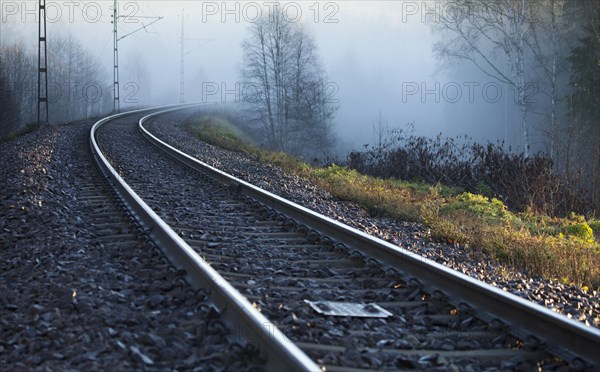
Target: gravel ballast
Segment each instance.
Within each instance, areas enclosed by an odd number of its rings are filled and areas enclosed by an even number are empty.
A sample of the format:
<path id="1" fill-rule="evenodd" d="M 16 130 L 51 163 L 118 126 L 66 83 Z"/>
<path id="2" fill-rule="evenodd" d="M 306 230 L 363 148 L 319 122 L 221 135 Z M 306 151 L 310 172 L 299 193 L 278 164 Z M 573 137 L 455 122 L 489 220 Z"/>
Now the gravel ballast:
<path id="1" fill-rule="evenodd" d="M 493 262 L 480 253 L 469 250 L 461 246 L 436 242 L 429 238 L 429 233 L 426 227 L 418 223 L 399 221 L 387 218 L 372 217 L 363 209 L 353 203 L 342 201 L 304 179 L 284 172 L 277 166 L 262 163 L 242 153 L 230 151 L 207 144 L 194 137 L 182 124 L 189 118 L 204 113 L 200 111 L 196 113 L 180 113 L 154 120 L 146 125 L 149 130 L 163 140 L 200 160 L 253 184 L 351 226 L 395 244 L 482 281 L 547 307 L 552 310 L 591 326 L 600 327 L 600 298 L 596 290 L 584 291 L 578 287 L 551 280 L 530 276 L 526 273 Z"/>
<path id="2" fill-rule="evenodd" d="M 204 300 L 206 291 L 192 289 L 184 279 L 184 272 L 175 269 L 158 249 L 141 237 L 135 227 L 120 227 L 113 231 L 99 226 L 95 214 L 100 215 L 85 202 L 84 189 L 98 183 L 97 173 L 87 150 L 90 121 L 68 125 L 52 126 L 0 145 L 1 170 L 0 191 L 0 320 L 0 370 L 190 370 L 196 368 L 211 370 L 260 368 L 261 360 L 251 360 L 257 353 L 248 353 L 248 346 L 242 338 L 224 327 L 210 303 Z M 107 210 L 116 222 L 127 218 L 119 207 Z M 105 236 L 119 235 L 120 244 L 114 244 Z M 110 193 L 106 192 L 99 198 L 109 200 Z"/>

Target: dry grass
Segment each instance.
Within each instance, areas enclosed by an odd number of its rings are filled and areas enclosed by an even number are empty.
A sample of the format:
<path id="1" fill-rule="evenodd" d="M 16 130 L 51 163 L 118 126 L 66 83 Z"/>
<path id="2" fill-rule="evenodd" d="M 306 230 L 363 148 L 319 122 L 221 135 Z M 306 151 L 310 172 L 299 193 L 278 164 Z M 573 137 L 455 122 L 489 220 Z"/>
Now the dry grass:
<path id="1" fill-rule="evenodd" d="M 573 215 L 569 218 L 553 218 L 532 212 L 524 213 L 513 213 L 499 200 L 480 195 L 462 192 L 456 188 L 390 179 L 385 180 L 363 175 L 355 171 L 335 165 L 324 168 L 315 168 L 285 154 L 269 152 L 250 146 L 241 139 L 240 134 L 232 131 L 229 123 L 222 124 L 218 119 L 204 118 L 199 123 L 192 124 L 193 131 L 202 139 L 222 147 L 250 154 L 264 162 L 278 165 L 286 171 L 305 177 L 342 200 L 352 201 L 362 206 L 374 216 L 387 216 L 399 219 L 424 223 L 430 228 L 435 238 L 452 243 L 460 243 L 476 251 L 485 252 L 494 259 L 511 267 L 527 270 L 531 275 L 536 275 L 594 288 L 600 288 L 600 220 L 587 221 L 581 216 Z"/>

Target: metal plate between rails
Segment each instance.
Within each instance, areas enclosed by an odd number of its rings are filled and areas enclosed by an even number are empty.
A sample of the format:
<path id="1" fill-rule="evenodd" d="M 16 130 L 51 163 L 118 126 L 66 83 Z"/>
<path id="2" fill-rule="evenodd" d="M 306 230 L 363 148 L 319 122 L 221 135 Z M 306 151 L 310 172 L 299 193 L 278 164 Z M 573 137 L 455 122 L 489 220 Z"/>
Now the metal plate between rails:
<path id="1" fill-rule="evenodd" d="M 393 314 L 374 303 L 367 304 L 363 303 L 340 302 L 328 301 L 315 301 L 303 300 L 308 304 L 316 311 L 324 315 L 333 316 L 367 317 L 370 318 L 386 318 L 393 315 Z"/>

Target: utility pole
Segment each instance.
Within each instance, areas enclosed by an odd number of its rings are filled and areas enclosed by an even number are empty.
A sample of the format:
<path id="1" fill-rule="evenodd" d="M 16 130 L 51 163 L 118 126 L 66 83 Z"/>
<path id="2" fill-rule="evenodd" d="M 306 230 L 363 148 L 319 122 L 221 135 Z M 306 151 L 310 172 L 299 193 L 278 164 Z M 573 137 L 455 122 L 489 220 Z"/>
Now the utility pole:
<path id="1" fill-rule="evenodd" d="M 181 21 L 181 36 L 180 41 L 181 45 L 181 49 L 180 72 L 180 103 L 184 103 L 185 102 L 184 95 L 184 39 L 184 17 L 185 13 L 183 8 L 182 10 Z"/>
<path id="2" fill-rule="evenodd" d="M 46 16 L 46 4 L 45 0 L 39 0 L 39 16 L 38 39 L 38 92 L 37 115 L 37 123 L 40 125 L 49 121 L 48 114 L 48 79 L 47 56 Z M 42 111 L 42 103 L 44 107 Z"/>
<path id="3" fill-rule="evenodd" d="M 181 19 L 181 33 L 180 42 L 181 46 L 180 69 L 180 103 L 185 103 L 185 97 L 184 99 L 185 91 L 184 87 L 185 85 L 184 80 L 185 82 L 184 76 L 185 56 L 186 56 L 196 50 L 200 49 L 201 47 L 214 40 L 212 39 L 184 38 L 184 17 L 185 13 L 183 8 L 182 10 Z M 185 53 L 185 40 L 194 40 L 205 41 L 205 42 Z"/>
<path id="4" fill-rule="evenodd" d="M 114 0 L 113 9 L 113 20 L 112 22 L 114 26 L 113 29 L 114 51 L 113 56 L 113 94 L 113 112 L 120 112 L 119 83 L 118 56 L 118 42 L 117 15 L 117 0 Z"/>
<path id="5" fill-rule="evenodd" d="M 114 25 L 113 29 L 114 43 L 113 65 L 114 67 L 113 71 L 114 81 L 114 111 L 119 113 L 120 109 L 119 86 L 119 75 L 118 52 L 118 42 L 126 37 L 131 35 L 143 29 L 147 31 L 146 26 L 149 26 L 158 21 L 164 18 L 163 17 L 131 16 L 126 16 L 127 18 L 132 19 L 136 19 L 145 18 L 149 18 L 154 20 L 146 25 L 142 24 L 143 26 L 125 35 L 118 37 L 118 28 L 117 26 L 118 18 L 122 17 L 117 15 L 117 0 L 114 0 L 113 11 L 113 21 L 112 21 Z"/>

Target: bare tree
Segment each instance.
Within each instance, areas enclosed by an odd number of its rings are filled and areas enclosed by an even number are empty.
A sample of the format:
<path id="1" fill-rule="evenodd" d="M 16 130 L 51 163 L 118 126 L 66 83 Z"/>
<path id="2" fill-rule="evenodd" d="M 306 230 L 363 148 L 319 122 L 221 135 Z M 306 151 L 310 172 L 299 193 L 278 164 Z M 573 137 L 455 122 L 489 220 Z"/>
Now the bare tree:
<path id="1" fill-rule="evenodd" d="M 24 126 L 25 124 L 33 122 L 35 113 L 33 109 L 37 98 L 34 92 L 37 92 L 36 85 L 36 70 L 35 61 L 32 51 L 26 50 L 24 46 L 19 44 L 15 44 L 2 47 L 0 54 L 0 74 L 2 77 L 2 85 L 1 89 L 2 99 L 6 104 L 11 103 L 11 108 L 3 107 L 3 113 L 7 112 L 8 116 L 2 116 L 2 134 L 5 135 Z"/>
<path id="2" fill-rule="evenodd" d="M 263 19 L 253 25 L 250 29 L 250 36 L 242 45 L 244 52 L 244 63 L 242 74 L 244 81 L 244 98 L 251 103 L 248 108 L 256 120 L 262 124 L 266 133 L 268 144 L 271 148 L 282 150 L 285 140 L 282 135 L 286 124 L 283 115 L 285 111 L 284 89 L 285 89 L 283 73 L 291 57 L 291 51 L 289 47 L 291 43 L 290 33 L 291 29 L 280 12 L 275 11 L 269 14 L 268 21 Z"/>
<path id="3" fill-rule="evenodd" d="M 317 149 L 324 150 L 331 145 L 331 122 L 336 109 L 329 99 L 325 79 L 316 54 L 316 45 L 308 33 L 298 24 L 289 22 L 280 7 L 275 7 L 268 15 L 251 26 L 248 39 L 243 43 L 244 59 L 242 71 L 244 97 L 248 114 L 264 129 L 267 144 L 271 149 L 287 151 L 299 155 L 312 156 Z"/>
<path id="4" fill-rule="evenodd" d="M 452 0 L 450 6 L 439 8 L 444 10 L 453 9 L 453 12 L 441 12 L 437 18 L 439 22 L 434 22 L 434 28 L 450 38 L 437 44 L 436 49 L 440 57 L 464 59 L 471 62 L 484 73 L 492 78 L 513 88 L 516 93 L 516 102 L 519 107 L 521 115 L 521 131 L 524 144 L 524 155 L 529 156 L 530 139 L 529 126 L 527 114 L 528 110 L 528 89 L 532 89 L 527 79 L 526 58 L 527 38 L 535 11 L 531 1 L 523 0 Z M 503 66 L 508 64 L 508 72 Z"/>
<path id="5" fill-rule="evenodd" d="M 332 120 L 337 109 L 330 97 L 332 91 L 328 91 L 325 75 L 318 60 L 317 49 L 313 39 L 302 27 L 297 26 L 293 38 L 292 61 L 291 66 L 289 104 L 291 108 L 290 114 L 286 147 L 292 153 L 305 156 L 316 157 L 326 155 L 333 145 L 334 139 L 332 135 Z"/>
<path id="6" fill-rule="evenodd" d="M 0 52 L 0 137 L 5 136 L 17 129 L 19 122 L 19 108 L 16 102 L 16 98 L 12 91 L 7 73 L 6 65 L 1 50 Z"/>
<path id="7" fill-rule="evenodd" d="M 375 139 L 375 145 L 377 151 L 383 151 L 387 137 L 390 133 L 390 129 L 386 119 L 382 117 L 381 111 L 380 110 L 377 118 L 377 122 L 373 121 L 372 128 L 373 128 L 373 132 Z"/>
<path id="8" fill-rule="evenodd" d="M 93 116 L 105 111 L 103 95 L 110 93 L 104 88 L 108 86 L 106 77 L 97 58 L 90 54 L 80 42 L 70 36 L 66 38 L 53 38 L 49 43 L 49 94 L 51 115 L 55 121 L 68 121 Z"/>

